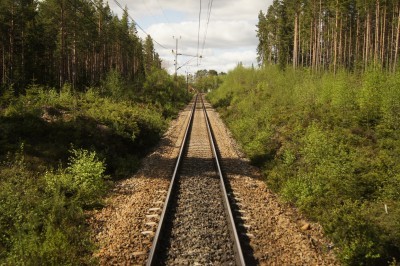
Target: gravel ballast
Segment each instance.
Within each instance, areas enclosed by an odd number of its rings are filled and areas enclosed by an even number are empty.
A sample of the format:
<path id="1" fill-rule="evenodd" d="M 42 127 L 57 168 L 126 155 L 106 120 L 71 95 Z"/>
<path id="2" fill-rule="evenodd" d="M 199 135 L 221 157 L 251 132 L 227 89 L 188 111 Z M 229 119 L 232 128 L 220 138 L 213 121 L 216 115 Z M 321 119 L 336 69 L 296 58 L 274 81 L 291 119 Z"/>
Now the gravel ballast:
<path id="1" fill-rule="evenodd" d="M 322 229 L 318 224 L 308 222 L 294 209 L 281 202 L 279 198 L 268 189 L 259 170 L 251 166 L 232 137 L 217 113 L 208 105 L 207 110 L 222 160 L 222 166 L 227 177 L 232 191 L 231 195 L 237 205 L 237 213 L 243 222 L 241 234 L 246 246 L 243 251 L 250 253 L 255 264 L 264 265 L 338 265 L 332 250 L 328 250 L 331 243 L 324 237 Z M 117 182 L 114 188 L 105 201 L 105 208 L 89 213 L 89 222 L 91 226 L 93 239 L 99 248 L 93 255 L 102 265 L 144 265 L 146 261 L 160 213 L 168 188 L 174 165 L 184 133 L 190 110 L 189 105 L 172 123 L 157 148 L 143 160 L 141 169 L 131 178 Z"/>

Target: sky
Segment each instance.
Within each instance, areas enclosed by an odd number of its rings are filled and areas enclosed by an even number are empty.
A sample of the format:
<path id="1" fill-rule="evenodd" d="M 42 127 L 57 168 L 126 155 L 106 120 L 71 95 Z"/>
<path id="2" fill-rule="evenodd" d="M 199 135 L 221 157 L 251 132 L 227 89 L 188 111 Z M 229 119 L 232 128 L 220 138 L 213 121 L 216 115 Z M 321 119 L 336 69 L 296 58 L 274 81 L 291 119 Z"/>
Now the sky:
<path id="1" fill-rule="evenodd" d="M 197 70 L 212 69 L 221 72 L 227 72 L 232 69 L 240 62 L 245 66 L 257 66 L 256 57 L 256 48 L 258 44 L 258 39 L 256 35 L 256 25 L 258 21 L 258 14 L 260 10 L 266 11 L 273 0 L 149 0 L 117 0 L 122 7 L 127 6 L 130 15 L 140 27 L 137 26 L 138 33 L 143 40 L 148 33 L 153 38 L 156 52 L 160 55 L 164 67 L 172 74 L 176 70 L 174 65 L 176 46 L 176 40 L 178 40 L 178 75 L 194 74 Z M 122 11 L 114 0 L 109 0 L 109 5 L 115 14 L 121 16 Z M 196 55 L 202 55 L 201 59 Z M 140 28 L 146 32 L 145 34 Z"/>

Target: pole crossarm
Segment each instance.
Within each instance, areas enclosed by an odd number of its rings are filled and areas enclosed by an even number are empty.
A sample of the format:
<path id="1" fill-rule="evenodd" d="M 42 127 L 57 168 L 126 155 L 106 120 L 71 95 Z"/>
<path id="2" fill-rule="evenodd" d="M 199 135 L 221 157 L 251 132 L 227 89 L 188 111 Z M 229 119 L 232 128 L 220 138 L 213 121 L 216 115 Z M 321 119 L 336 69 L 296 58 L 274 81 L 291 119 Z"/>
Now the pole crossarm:
<path id="1" fill-rule="evenodd" d="M 202 58 L 202 55 L 192 55 L 180 53 L 176 54 L 179 55 L 180 55 L 192 57 L 197 57 Z"/>
<path id="2" fill-rule="evenodd" d="M 177 75 L 177 70 L 178 70 L 182 67 L 186 65 L 195 58 L 203 58 L 202 55 L 193 55 L 181 53 L 178 52 L 178 38 L 175 38 L 175 36 L 172 37 L 176 40 L 176 48 L 174 51 L 172 48 L 172 52 L 175 56 L 175 60 L 174 64 L 175 68 L 175 78 Z M 178 67 L 178 57 L 179 55 L 184 56 L 193 57 L 193 58 L 189 60 L 182 65 Z M 179 39 L 181 38 L 180 36 Z"/>

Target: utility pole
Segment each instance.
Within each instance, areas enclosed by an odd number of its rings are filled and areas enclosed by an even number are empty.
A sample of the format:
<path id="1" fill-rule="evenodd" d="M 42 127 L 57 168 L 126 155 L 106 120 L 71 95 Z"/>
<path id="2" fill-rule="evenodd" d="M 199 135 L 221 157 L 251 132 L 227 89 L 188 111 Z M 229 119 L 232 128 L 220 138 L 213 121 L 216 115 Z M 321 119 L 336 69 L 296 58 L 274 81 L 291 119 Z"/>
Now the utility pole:
<path id="1" fill-rule="evenodd" d="M 192 59 L 186 62 L 180 66 L 178 68 L 178 55 L 186 56 L 189 57 L 198 58 L 202 58 L 202 56 L 196 55 L 192 55 L 188 54 L 178 53 L 178 38 L 177 39 L 174 35 L 173 37 L 176 41 L 176 47 L 175 52 L 173 49 L 172 52 L 175 56 L 174 64 L 175 68 L 175 80 L 177 77 L 177 71 L 182 67 L 188 64 Z M 180 39 L 181 39 L 181 35 L 179 38 Z"/>
<path id="2" fill-rule="evenodd" d="M 172 37 L 176 40 L 176 48 L 175 53 L 174 52 L 173 50 L 174 55 L 175 54 L 175 64 L 174 62 L 175 68 L 175 79 L 177 76 L 178 62 L 177 63 L 178 53 L 178 38 L 175 38 L 175 36 Z M 181 38 L 180 36 L 179 38 Z"/>
<path id="3" fill-rule="evenodd" d="M 186 81 L 187 93 L 189 93 L 189 76 L 190 76 L 189 72 L 186 71 Z"/>

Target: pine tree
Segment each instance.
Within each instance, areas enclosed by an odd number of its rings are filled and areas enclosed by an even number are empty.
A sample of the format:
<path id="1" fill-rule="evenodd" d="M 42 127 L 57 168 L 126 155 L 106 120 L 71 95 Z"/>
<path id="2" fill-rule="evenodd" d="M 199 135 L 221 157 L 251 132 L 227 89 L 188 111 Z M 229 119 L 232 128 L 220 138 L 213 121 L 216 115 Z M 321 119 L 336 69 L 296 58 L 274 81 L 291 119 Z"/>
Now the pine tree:
<path id="1" fill-rule="evenodd" d="M 1 83 L 4 85 L 14 84 L 16 89 L 20 88 L 29 83 L 32 78 L 29 67 L 33 64 L 32 47 L 35 42 L 35 31 L 36 2 L 32 0 L 23 0 L 19 1 L 5 0 L 0 2 L 0 42 L 1 40 L 0 49 L 0 69 L 1 67 L 0 77 Z"/>
<path id="2" fill-rule="evenodd" d="M 290 64 L 295 68 L 299 66 L 308 67 L 315 71 L 332 69 L 335 73 L 338 68 L 345 68 L 351 70 L 357 69 L 364 70 L 371 65 L 382 67 L 391 71 L 395 71 L 399 60 L 400 30 L 400 2 L 395 0 L 298 0 L 294 1 L 284 0 L 275 0 L 269 8 L 265 15 L 260 11 L 257 34 L 259 41 L 257 51 L 259 64 L 271 63 L 278 64 L 282 67 Z"/>

